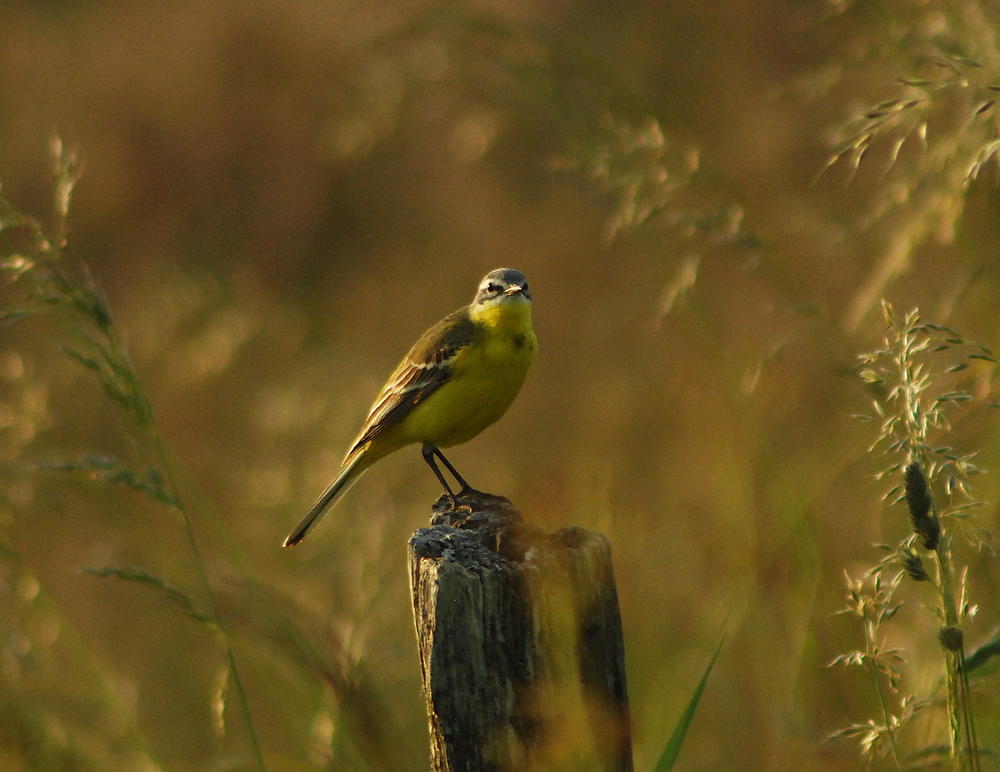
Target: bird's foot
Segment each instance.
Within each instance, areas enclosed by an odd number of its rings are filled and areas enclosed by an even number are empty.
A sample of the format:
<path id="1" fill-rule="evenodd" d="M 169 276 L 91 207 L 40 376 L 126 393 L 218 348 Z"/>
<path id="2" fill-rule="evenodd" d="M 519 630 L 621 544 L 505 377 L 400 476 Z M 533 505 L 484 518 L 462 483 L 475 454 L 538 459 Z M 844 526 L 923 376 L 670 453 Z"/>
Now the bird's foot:
<path id="1" fill-rule="evenodd" d="M 459 528 L 468 526 L 482 513 L 503 513 L 506 517 L 514 516 L 519 518 L 510 501 L 505 497 L 487 493 L 467 487 L 454 494 L 447 493 L 442 495 L 433 506 L 432 524 L 444 524 Z"/>

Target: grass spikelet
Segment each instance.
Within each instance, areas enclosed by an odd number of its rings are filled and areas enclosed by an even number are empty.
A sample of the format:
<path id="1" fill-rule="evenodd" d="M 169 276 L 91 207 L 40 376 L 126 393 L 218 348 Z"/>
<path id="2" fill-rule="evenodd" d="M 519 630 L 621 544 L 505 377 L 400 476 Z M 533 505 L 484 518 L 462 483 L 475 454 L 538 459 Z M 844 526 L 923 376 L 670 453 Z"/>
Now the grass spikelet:
<path id="1" fill-rule="evenodd" d="M 911 522 L 914 532 L 920 539 L 925 549 L 932 550 L 937 548 L 940 537 L 940 525 L 933 513 L 933 502 L 926 478 L 919 464 L 915 462 L 908 465 L 905 469 L 904 477 L 905 481 L 905 497 L 910 513 Z"/>
<path id="2" fill-rule="evenodd" d="M 214 591 L 161 438 L 152 407 L 115 324 L 106 299 L 84 263 L 73 268 L 63 255 L 69 236 L 69 217 L 73 191 L 80 177 L 80 165 L 75 153 L 67 149 L 57 137 L 50 142 L 54 172 L 52 225 L 47 227 L 39 220 L 23 213 L 8 200 L 0 196 L 0 231 L 15 231 L 22 249 L 0 256 L 0 266 L 12 295 L 19 289 L 20 295 L 2 315 L 6 321 L 23 321 L 41 313 L 57 317 L 68 340 L 61 350 L 95 377 L 105 394 L 121 408 L 130 421 L 138 460 L 131 464 L 112 457 L 91 454 L 76 461 L 39 463 L 37 469 L 82 473 L 95 480 L 126 486 L 142 493 L 179 514 L 207 601 L 205 609 L 198 609 L 190 598 L 169 587 L 163 580 L 151 574 L 133 569 L 108 568 L 96 572 L 97 576 L 125 579 L 155 587 L 167 598 L 184 606 L 194 618 L 215 628 L 258 770 L 265 767 L 228 635 L 219 620 Z"/>
<path id="3" fill-rule="evenodd" d="M 971 547 L 980 548 L 992 538 L 964 525 L 971 509 L 980 504 L 973 499 L 965 480 L 980 471 L 972 462 L 974 454 L 960 454 L 942 440 L 952 431 L 947 411 L 975 408 L 975 400 L 955 382 L 969 369 L 995 362 L 992 353 L 943 325 L 923 322 L 917 309 L 901 316 L 885 301 L 881 306 L 888 329 L 883 347 L 861 356 L 861 377 L 876 393 L 874 412 L 882 418 L 879 434 L 871 449 L 880 449 L 890 460 L 877 477 L 889 480 L 903 470 L 903 485 L 895 484 L 882 499 L 892 504 L 906 501 L 912 532 L 896 546 L 880 545 L 886 556 L 871 569 L 872 585 L 849 579 L 850 597 L 844 612 L 858 617 L 864 625 L 866 649 L 836 658 L 835 663 L 869 665 L 882 710 L 882 721 L 854 724 L 836 735 L 859 740 L 863 755 L 870 759 L 891 752 L 896 769 L 906 768 L 895 732 L 913 712 L 907 712 L 904 702 L 893 712 L 882 688 L 883 677 L 892 692 L 900 687 L 900 675 L 894 664 L 903 659 L 895 649 L 886 649 L 879 639 L 881 625 L 897 615 L 901 606 L 892 599 L 903 577 L 934 587 L 933 611 L 940 622 L 938 640 L 943 652 L 943 679 L 949 730 L 948 754 L 954 763 L 974 772 L 980 768 L 968 673 L 965 666 L 963 622 L 976 611 L 967 598 L 966 571 L 954 571 L 954 541 L 947 526 L 959 524 Z M 913 750 L 910 757 L 929 758 L 940 755 L 938 742 Z M 935 483 L 949 504 L 939 512 L 935 499 Z M 934 703 L 930 695 L 921 702 Z"/>

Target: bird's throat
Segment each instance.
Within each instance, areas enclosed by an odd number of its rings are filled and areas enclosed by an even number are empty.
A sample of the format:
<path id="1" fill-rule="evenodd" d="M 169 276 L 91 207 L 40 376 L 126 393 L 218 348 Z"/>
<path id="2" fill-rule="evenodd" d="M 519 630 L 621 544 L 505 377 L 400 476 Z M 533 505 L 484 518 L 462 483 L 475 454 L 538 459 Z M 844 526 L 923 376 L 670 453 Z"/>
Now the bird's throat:
<path id="1" fill-rule="evenodd" d="M 524 298 L 512 298 L 504 302 L 483 304 L 470 309 L 470 317 L 473 322 L 491 328 L 497 333 L 514 335 L 527 333 L 532 330 L 531 311 L 531 302 Z"/>

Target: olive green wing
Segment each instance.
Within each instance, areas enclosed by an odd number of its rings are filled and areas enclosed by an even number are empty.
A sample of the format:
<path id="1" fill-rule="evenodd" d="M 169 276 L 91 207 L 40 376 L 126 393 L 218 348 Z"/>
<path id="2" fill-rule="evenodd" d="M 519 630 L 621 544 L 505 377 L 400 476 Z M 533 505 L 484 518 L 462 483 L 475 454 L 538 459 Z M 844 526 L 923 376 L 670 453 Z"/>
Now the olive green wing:
<path id="1" fill-rule="evenodd" d="M 453 313 L 426 331 L 410 350 L 390 377 L 373 404 L 368 417 L 345 459 L 345 464 L 368 443 L 387 429 L 399 423 L 418 405 L 449 380 L 452 374 L 452 364 L 461 351 L 473 342 L 476 330 L 475 324 L 470 320 L 467 307 Z"/>

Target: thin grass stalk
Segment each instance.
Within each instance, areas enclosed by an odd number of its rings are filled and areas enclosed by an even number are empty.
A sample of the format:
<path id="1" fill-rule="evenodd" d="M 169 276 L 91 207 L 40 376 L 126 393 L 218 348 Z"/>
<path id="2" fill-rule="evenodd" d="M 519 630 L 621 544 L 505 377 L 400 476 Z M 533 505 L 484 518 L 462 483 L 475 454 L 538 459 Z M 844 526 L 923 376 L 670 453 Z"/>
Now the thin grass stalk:
<path id="1" fill-rule="evenodd" d="M 874 594 L 864 593 L 862 583 L 847 579 L 851 591 L 848 604 L 842 611 L 869 620 L 867 603 L 875 604 L 879 623 L 893 617 L 902 604 L 890 605 L 897 583 L 904 577 L 933 585 L 938 601 L 935 605 L 945 670 L 943 682 L 948 725 L 948 744 L 940 749 L 929 744 L 913 758 L 941 754 L 950 760 L 950 768 L 979 772 L 981 765 L 965 656 L 962 625 L 976 610 L 967 604 L 965 573 L 957 574 L 953 564 L 955 540 L 943 527 L 981 503 L 972 499 L 964 479 L 981 471 L 970 461 L 975 454 L 960 455 L 951 448 L 931 445 L 931 436 L 950 432 L 946 411 L 973 398 L 961 388 L 934 388 L 930 360 L 939 352 L 954 350 L 965 360 L 945 368 L 944 374 L 959 372 L 978 362 L 998 362 L 989 349 L 968 341 L 949 327 L 922 322 L 917 309 L 898 317 L 888 302 L 882 305 L 888 329 L 883 348 L 861 355 L 861 360 L 874 366 L 864 368 L 860 376 L 878 392 L 873 407 L 882 420 L 880 435 L 870 450 L 882 447 L 887 455 L 897 457 L 877 478 L 904 477 L 883 498 L 904 502 L 909 510 L 911 533 L 895 546 L 877 545 L 887 555 L 867 573 L 875 578 Z M 891 717 L 881 682 L 876 683 L 885 726 L 856 723 L 830 737 L 860 737 L 864 754 L 870 756 L 880 734 L 895 749 L 893 733 L 935 700 L 912 695 L 902 700 L 899 717 Z M 874 671 L 888 674 L 893 691 L 899 683 L 899 675 L 889 660 L 904 661 L 897 651 L 870 650 L 865 654 L 853 651 L 834 660 L 848 665 L 868 663 Z M 972 501 L 939 510 L 930 480 L 942 478 L 945 494 L 963 496 Z M 989 533 L 980 528 L 966 528 L 962 520 L 956 521 L 972 546 L 991 552 Z M 886 586 L 879 583 L 887 570 L 899 571 Z M 869 639 L 877 638 L 878 624 L 868 629 Z M 924 559 L 933 559 L 936 569 L 924 568 Z"/>
<path id="2" fill-rule="evenodd" d="M 920 397 L 922 388 L 914 371 L 913 356 L 920 349 L 912 325 L 907 324 L 901 332 L 897 350 L 896 361 L 901 380 L 909 455 L 908 464 L 918 463 L 922 469 L 927 469 L 926 448 L 928 421 Z M 945 663 L 947 708 L 949 719 L 949 734 L 952 758 L 957 759 L 961 756 L 963 725 L 965 729 L 970 771 L 978 772 L 978 750 L 974 742 L 975 733 L 972 725 L 972 714 L 968 704 L 967 678 L 962 678 L 963 647 L 959 636 L 957 653 L 943 645 Z M 940 596 L 945 628 L 960 630 L 960 620 L 955 601 L 951 563 L 951 538 L 945 534 L 936 505 L 931 497 L 931 519 L 939 530 L 933 550 L 937 571 L 936 587 Z"/>
<path id="3" fill-rule="evenodd" d="M 194 533 L 188 512 L 182 502 L 174 474 L 155 424 L 151 424 L 149 431 L 149 436 L 160 463 L 159 468 L 163 470 L 165 480 L 169 488 L 170 497 L 177 503 L 176 508 L 181 517 L 187 539 L 199 572 L 199 576 L 206 589 L 206 594 L 212 626 L 220 640 L 226 659 L 230 677 L 236 692 L 241 713 L 249 735 L 251 746 L 257 765 L 262 772 L 266 772 L 266 767 L 240 674 L 236 664 L 234 651 L 228 634 L 219 617 L 217 601 L 200 548 Z"/>
<path id="4" fill-rule="evenodd" d="M 870 609 L 866 604 L 864 625 L 868 655 L 866 659 L 875 684 L 878 698 L 881 708 L 886 732 L 889 742 L 893 759 L 898 770 L 902 772 L 903 768 L 900 757 L 892 724 L 892 718 L 885 695 L 876 661 L 878 654 L 877 634 L 878 616 L 881 612 L 876 609 Z M 876 612 L 875 619 L 869 617 L 870 610 Z"/>
<path id="5" fill-rule="evenodd" d="M 953 756 L 960 758 L 963 738 L 968 757 L 968 768 L 973 772 L 980 772 L 979 755 L 971 704 L 971 693 L 965 668 L 964 641 L 959 624 L 959 615 L 951 588 L 952 577 L 950 547 L 951 539 L 942 535 L 941 541 L 934 553 L 938 569 L 938 589 L 942 599 L 945 627 L 942 631 L 942 647 L 945 657 L 946 679 L 950 730 Z"/>
<path id="6" fill-rule="evenodd" d="M 963 698 L 962 703 L 963 715 L 965 719 L 966 739 L 969 750 L 971 772 L 980 772 L 980 763 L 977 739 L 971 704 L 971 689 L 969 684 L 968 675 L 964 653 L 964 649 L 960 649 L 956 654 L 958 661 L 958 671 L 961 678 L 962 694 Z"/>
<path id="7" fill-rule="evenodd" d="M 956 659 L 953 651 L 943 644 L 946 678 L 946 691 L 949 720 L 949 732 L 953 758 L 960 756 L 962 730 L 961 701 L 960 689 L 956 675 Z M 937 567 L 937 587 L 941 598 L 945 628 L 958 628 L 958 617 L 953 595 L 951 591 L 951 562 L 948 548 L 949 538 L 943 537 L 934 553 Z"/>
<path id="8" fill-rule="evenodd" d="M 94 372 L 105 392 L 123 407 L 134 423 L 138 436 L 136 450 L 145 469 L 146 479 L 140 482 L 131 477 L 129 484 L 146 492 L 179 514 L 206 596 L 209 613 L 200 617 L 215 633 L 226 660 L 229 675 L 238 699 L 257 768 L 267 771 L 229 636 L 219 617 L 217 599 L 187 510 L 182 501 L 177 483 L 156 423 L 152 407 L 131 364 L 103 297 L 84 265 L 83 282 L 68 274 L 63 265 L 63 253 L 68 240 L 69 210 L 74 187 L 80 176 L 75 154 L 66 150 L 59 138 L 53 138 L 51 145 L 55 176 L 53 203 L 55 221 L 48 233 L 39 222 L 12 209 L 4 212 L 11 219 L 3 225 L 24 227 L 32 239 L 33 263 L 23 272 L 34 271 L 43 277 L 39 279 L 44 307 L 64 311 L 70 318 L 70 331 L 82 341 L 85 353 L 66 347 L 65 352 Z M 85 328 L 96 329 L 101 341 L 92 337 Z"/>

